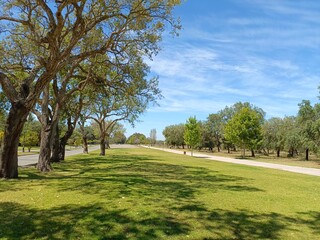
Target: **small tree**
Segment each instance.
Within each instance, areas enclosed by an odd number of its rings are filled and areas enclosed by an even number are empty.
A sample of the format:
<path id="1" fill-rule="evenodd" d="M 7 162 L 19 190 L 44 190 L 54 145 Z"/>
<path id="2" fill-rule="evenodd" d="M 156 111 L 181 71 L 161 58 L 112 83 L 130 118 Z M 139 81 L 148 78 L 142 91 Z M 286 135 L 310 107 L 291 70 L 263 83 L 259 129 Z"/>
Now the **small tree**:
<path id="1" fill-rule="evenodd" d="M 147 141 L 147 139 L 145 135 L 141 133 L 136 133 L 132 134 L 127 140 L 127 143 L 130 144 L 136 144 L 134 145 L 141 144 L 145 144 Z"/>
<path id="2" fill-rule="evenodd" d="M 187 121 L 185 125 L 184 139 L 185 143 L 191 147 L 191 156 L 193 156 L 193 149 L 200 143 L 201 139 L 201 130 L 198 122 L 196 119 L 196 117 L 190 117 Z"/>

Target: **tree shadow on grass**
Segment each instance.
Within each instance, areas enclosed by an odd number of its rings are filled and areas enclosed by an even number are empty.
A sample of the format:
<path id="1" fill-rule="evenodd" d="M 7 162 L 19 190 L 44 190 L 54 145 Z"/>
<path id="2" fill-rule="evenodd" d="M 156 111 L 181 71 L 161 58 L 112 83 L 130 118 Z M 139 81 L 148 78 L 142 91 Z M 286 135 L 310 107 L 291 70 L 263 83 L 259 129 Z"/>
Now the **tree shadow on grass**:
<path id="1" fill-rule="evenodd" d="M 168 163 L 152 161 L 149 157 L 135 157 L 131 158 L 120 156 L 113 156 L 112 160 L 103 161 L 101 164 L 96 163 L 96 159 L 85 159 L 87 164 L 83 164 L 82 170 L 79 166 L 73 166 L 78 170 L 67 177 L 62 177 L 59 182 L 55 182 L 55 186 L 58 186 L 60 191 L 78 191 L 82 193 L 105 196 L 111 192 L 120 196 L 152 197 L 155 199 L 164 199 L 163 197 L 174 199 L 184 199 L 194 200 L 195 194 L 203 190 L 213 192 L 224 190 L 229 191 L 240 191 L 259 192 L 264 190 L 251 186 L 254 183 L 248 178 L 226 175 L 206 168 L 185 166 Z"/>
<path id="2" fill-rule="evenodd" d="M 300 231 L 301 227 L 305 227 L 309 228 L 314 236 L 319 236 L 320 212 L 313 211 L 304 213 L 297 213 L 297 215 L 293 217 L 277 213 L 260 213 L 244 210 L 233 211 L 222 209 L 216 209 L 211 211 L 202 205 L 192 203 L 185 205 L 173 209 L 184 214 L 188 214 L 192 218 L 197 219 L 203 223 L 202 227 L 210 233 L 203 239 L 283 239 L 283 231 L 291 232 L 292 235 L 299 234 L 303 237 L 305 236 Z"/>
<path id="3" fill-rule="evenodd" d="M 188 233 L 189 227 L 168 216 L 147 216 L 141 219 L 131 217 L 127 214 L 127 210 L 121 210 L 117 209 L 111 210 L 106 210 L 102 205 L 94 204 L 85 206 L 67 205 L 46 210 L 40 210 L 16 203 L 5 202 L 0 204 L 0 213 L 1 217 L 0 226 L 0 238 L 11 239 L 105 239 L 157 239 L 160 235 L 165 236 L 184 235 Z"/>
<path id="4" fill-rule="evenodd" d="M 299 231 L 299 225 L 303 225 L 314 231 L 315 237 L 319 232 L 319 212 L 311 212 L 303 213 L 294 217 L 290 217 L 276 213 L 257 213 L 244 210 L 230 211 L 229 210 L 217 209 L 210 211 L 204 206 L 195 203 L 187 204 L 175 209 L 170 213 L 145 213 L 144 216 L 133 216 L 129 209 L 107 209 L 103 204 L 90 204 L 85 206 L 67 205 L 42 210 L 16 203 L 4 202 L 0 204 L 0 238 L 9 239 L 122 239 L 166 239 L 173 237 L 180 239 L 184 239 L 189 235 L 199 237 L 196 239 L 281 239 L 282 235 L 282 231 L 290 231 L 293 233 Z M 199 235 L 194 233 L 194 227 L 190 225 L 190 221 L 181 218 L 181 214 L 187 214 L 193 218 L 202 223 Z"/>

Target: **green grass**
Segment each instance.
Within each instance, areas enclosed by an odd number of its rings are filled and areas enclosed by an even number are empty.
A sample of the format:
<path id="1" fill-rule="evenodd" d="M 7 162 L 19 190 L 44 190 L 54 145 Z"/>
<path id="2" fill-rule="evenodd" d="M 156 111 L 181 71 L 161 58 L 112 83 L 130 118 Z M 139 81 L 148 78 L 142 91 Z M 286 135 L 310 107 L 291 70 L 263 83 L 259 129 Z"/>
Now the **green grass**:
<path id="1" fill-rule="evenodd" d="M 55 171 L 48 174 L 40 174 L 34 169 L 20 169 L 20 178 L 16 180 L 0 181 L 0 239 L 317 239 L 320 235 L 320 178 L 274 170 L 210 161 L 203 159 L 138 148 L 140 149 L 113 149 L 108 151 L 105 157 L 94 155 L 80 155 L 69 158 L 63 163 L 54 165 Z"/>

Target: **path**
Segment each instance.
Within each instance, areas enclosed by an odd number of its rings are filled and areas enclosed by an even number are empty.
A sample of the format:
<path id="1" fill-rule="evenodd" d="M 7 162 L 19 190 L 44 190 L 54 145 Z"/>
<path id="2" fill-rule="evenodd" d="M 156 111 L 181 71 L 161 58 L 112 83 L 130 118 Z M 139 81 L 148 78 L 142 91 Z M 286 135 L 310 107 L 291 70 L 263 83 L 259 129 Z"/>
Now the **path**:
<path id="1" fill-rule="evenodd" d="M 205 154 L 194 153 L 193 156 L 196 157 L 204 158 L 210 160 L 225 162 L 237 164 L 238 164 L 261 167 L 275 169 L 292 172 L 310 175 L 316 176 L 320 176 L 320 169 L 291 166 L 279 164 L 268 163 L 242 159 L 236 159 L 224 157 L 207 155 Z M 144 147 L 173 153 L 180 154 L 184 154 L 183 151 L 175 150 L 172 149 L 158 148 L 146 146 L 142 146 Z M 187 151 L 187 155 L 191 155 L 191 153 Z"/>
<path id="2" fill-rule="evenodd" d="M 26 166 L 35 165 L 38 161 L 39 154 L 34 154 L 32 155 L 18 156 L 18 166 L 24 167 Z M 77 149 L 67 150 L 66 149 L 65 155 L 66 157 L 69 156 L 80 154 L 83 152 L 83 148 L 75 148 Z M 92 145 L 94 146 L 89 146 L 89 152 L 92 151 L 99 149 L 99 145 Z"/>

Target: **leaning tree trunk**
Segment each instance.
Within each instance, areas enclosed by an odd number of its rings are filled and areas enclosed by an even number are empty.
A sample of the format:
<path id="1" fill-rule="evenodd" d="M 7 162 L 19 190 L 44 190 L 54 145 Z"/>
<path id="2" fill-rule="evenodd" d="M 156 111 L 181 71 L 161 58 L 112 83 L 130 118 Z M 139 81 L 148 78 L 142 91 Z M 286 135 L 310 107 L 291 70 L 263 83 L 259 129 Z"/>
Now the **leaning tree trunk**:
<path id="1" fill-rule="evenodd" d="M 51 126 L 52 125 L 48 124 L 47 125 L 42 127 L 41 133 L 40 152 L 37 167 L 38 170 L 42 172 L 48 172 L 52 170 L 51 163 L 50 164 L 51 150 L 51 139 L 52 135 Z"/>
<path id="2" fill-rule="evenodd" d="M 59 160 L 61 161 L 65 160 L 65 148 L 68 141 L 70 137 L 71 137 L 76 126 L 76 121 L 77 123 L 78 118 L 76 118 L 72 121 L 70 117 L 67 121 L 68 129 L 65 134 L 62 138 L 60 138 L 59 156 Z"/>
<path id="3" fill-rule="evenodd" d="M 36 111 L 37 116 L 42 125 L 41 134 L 40 150 L 38 162 L 37 169 L 42 172 L 48 172 L 52 170 L 50 160 L 51 156 L 52 138 L 55 128 L 58 123 L 59 109 L 59 104 L 56 105 L 53 112 L 53 116 L 50 117 L 49 108 L 50 84 L 49 86 L 49 82 L 44 89 L 42 97 L 41 109 L 41 113 Z"/>
<path id="4" fill-rule="evenodd" d="M 83 138 L 83 153 L 88 154 L 88 141 L 86 136 L 83 136 L 82 140 Z"/>
<path id="5" fill-rule="evenodd" d="M 29 109 L 25 105 L 20 102 L 12 103 L 12 106 L 10 110 L 9 115 L 7 119 L 4 132 L 3 143 L 1 147 L 0 160 L 0 178 L 18 178 L 18 154 L 17 156 L 19 142 L 19 138 L 23 128 L 25 122 L 27 118 L 29 113 Z"/>
<path id="6" fill-rule="evenodd" d="M 60 137 L 60 142 L 58 150 L 58 155 L 59 161 L 64 161 L 65 159 L 65 151 L 66 145 L 73 132 L 72 130 L 71 132 L 71 134 L 68 130 L 65 135 L 61 138 Z"/>

